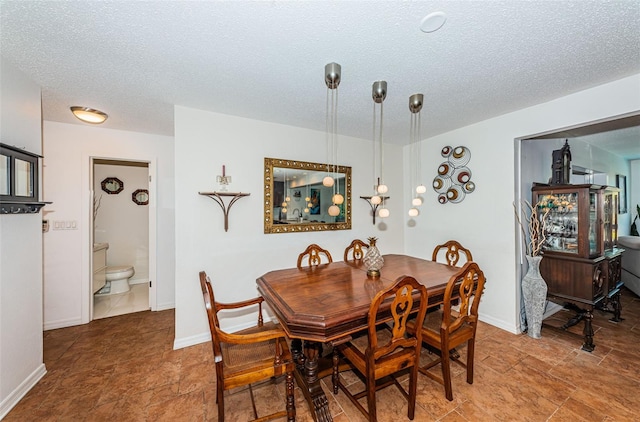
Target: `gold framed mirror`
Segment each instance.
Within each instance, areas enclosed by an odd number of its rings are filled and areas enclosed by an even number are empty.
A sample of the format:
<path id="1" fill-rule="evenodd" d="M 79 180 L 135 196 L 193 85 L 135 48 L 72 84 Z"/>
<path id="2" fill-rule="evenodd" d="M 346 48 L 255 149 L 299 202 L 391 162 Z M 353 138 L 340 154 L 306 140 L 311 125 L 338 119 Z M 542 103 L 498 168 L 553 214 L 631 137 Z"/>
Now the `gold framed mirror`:
<path id="1" fill-rule="evenodd" d="M 322 181 L 327 174 L 327 164 L 301 161 L 271 158 L 264 158 L 264 234 L 341 230 L 351 230 L 351 167 L 345 166 L 336 166 L 335 171 L 328 174 L 336 180 L 335 187 L 324 187 Z M 344 202 L 338 206 L 341 212 L 336 216 L 330 216 L 328 212 L 329 207 L 333 204 L 332 200 L 334 193 L 340 193 L 344 198 Z"/>

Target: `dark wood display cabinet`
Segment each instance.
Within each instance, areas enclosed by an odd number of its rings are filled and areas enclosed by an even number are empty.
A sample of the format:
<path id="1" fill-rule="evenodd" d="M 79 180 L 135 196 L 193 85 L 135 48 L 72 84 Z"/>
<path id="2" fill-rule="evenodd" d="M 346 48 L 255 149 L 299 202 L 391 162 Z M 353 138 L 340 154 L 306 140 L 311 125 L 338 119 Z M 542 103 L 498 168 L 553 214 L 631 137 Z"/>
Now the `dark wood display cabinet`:
<path id="1" fill-rule="evenodd" d="M 566 329 L 584 320 L 583 334 L 584 338 L 582 350 L 594 351 L 592 320 L 594 308 L 614 313 L 611 321 L 620 322 L 621 257 L 624 250 L 617 247 L 618 203 L 618 189 L 605 186 L 585 184 L 581 185 L 556 185 L 534 184 L 532 191 L 532 203 L 544 208 L 549 208 L 545 231 L 544 256 L 540 265 L 541 274 L 548 286 L 547 298 L 575 311 L 576 315 L 560 328 Z"/>

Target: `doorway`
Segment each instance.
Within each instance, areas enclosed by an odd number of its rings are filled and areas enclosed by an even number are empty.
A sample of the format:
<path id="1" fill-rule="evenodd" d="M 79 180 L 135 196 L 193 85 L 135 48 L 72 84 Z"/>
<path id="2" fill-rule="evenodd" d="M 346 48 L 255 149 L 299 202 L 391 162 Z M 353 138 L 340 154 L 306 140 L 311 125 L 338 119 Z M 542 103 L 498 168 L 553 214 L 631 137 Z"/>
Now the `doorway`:
<path id="1" fill-rule="evenodd" d="M 613 173 L 627 174 L 630 165 L 619 166 L 612 174 L 612 164 L 600 151 L 606 151 L 619 156 L 621 161 L 628 161 L 640 156 L 640 145 L 637 141 L 640 130 L 640 113 L 630 113 L 572 127 L 566 128 L 514 139 L 515 181 L 514 203 L 519 204 L 523 200 L 531 200 L 531 190 L 532 182 L 546 182 L 551 175 L 552 151 L 562 147 L 567 138 L 574 154 L 571 164 L 571 184 L 591 183 L 605 185 L 614 185 Z M 516 223 L 515 233 L 516 239 L 516 279 L 521 280 L 527 269 L 524 257 L 524 233 Z M 520 327 L 526 326 L 522 299 L 520 289 L 516 289 L 520 306 Z M 548 302 L 545 317 L 562 309 L 559 305 Z M 620 214 L 617 226 L 628 225 L 629 214 Z"/>
<path id="2" fill-rule="evenodd" d="M 89 320 L 98 319 L 147 310 L 155 308 L 155 287 L 153 281 L 155 277 L 155 201 L 150 200 L 155 196 L 155 186 L 153 174 L 153 164 L 149 161 L 94 157 L 90 157 L 90 180 L 92 208 L 89 224 L 92 251 L 103 250 L 106 255 L 95 254 L 99 262 L 94 263 L 94 254 L 90 254 L 91 286 L 88 300 Z M 133 270 L 125 273 L 128 277 L 115 281 L 105 281 L 106 273 L 125 268 Z M 98 285 L 93 287 L 97 278 Z"/>

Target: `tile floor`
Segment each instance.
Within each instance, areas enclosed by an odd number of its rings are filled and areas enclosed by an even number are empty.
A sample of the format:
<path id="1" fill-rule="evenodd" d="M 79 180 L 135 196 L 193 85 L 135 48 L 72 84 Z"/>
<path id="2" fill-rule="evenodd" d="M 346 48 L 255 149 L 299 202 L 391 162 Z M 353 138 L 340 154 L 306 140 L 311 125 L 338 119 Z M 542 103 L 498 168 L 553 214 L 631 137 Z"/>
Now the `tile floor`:
<path id="1" fill-rule="evenodd" d="M 130 285 L 130 290 L 124 293 L 109 295 L 94 295 L 94 319 L 99 319 L 147 310 L 149 310 L 149 288 L 147 283 L 138 283 Z"/>
<path id="2" fill-rule="evenodd" d="M 474 385 L 467 384 L 462 370 L 454 364 L 454 401 L 445 400 L 442 386 L 420 374 L 415 421 L 637 421 L 640 408 L 640 298 L 624 289 L 622 301 L 624 321 L 616 324 L 609 322 L 610 315 L 596 310 L 594 321 L 596 350 L 592 353 L 580 351 L 581 339 L 568 333 L 543 327 L 541 340 L 512 334 L 482 323 L 478 333 Z M 216 421 L 215 380 L 210 342 L 172 351 L 174 336 L 174 310 L 157 312 L 148 311 L 97 320 L 85 325 L 44 332 L 44 358 L 48 373 L 7 416 L 5 421 Z M 406 402 L 394 387 L 378 392 L 379 421 L 406 421 Z M 330 410 L 336 422 L 365 420 L 342 394 L 333 396 L 328 377 L 321 381 L 330 401 Z M 284 408 L 284 382 L 260 384 L 255 390 L 259 412 L 276 407 Z M 245 421 L 249 419 L 250 402 L 245 388 L 226 396 L 227 421 Z M 296 389 L 297 421 L 313 421 L 308 408 L 300 392 Z M 569 312 L 562 311 L 552 317 L 551 323 L 567 320 Z M 349 381 L 359 382 L 351 372 L 342 375 Z M 580 334 L 581 325 L 568 330 Z M 428 360 L 433 358 L 425 352 L 422 359 Z"/>

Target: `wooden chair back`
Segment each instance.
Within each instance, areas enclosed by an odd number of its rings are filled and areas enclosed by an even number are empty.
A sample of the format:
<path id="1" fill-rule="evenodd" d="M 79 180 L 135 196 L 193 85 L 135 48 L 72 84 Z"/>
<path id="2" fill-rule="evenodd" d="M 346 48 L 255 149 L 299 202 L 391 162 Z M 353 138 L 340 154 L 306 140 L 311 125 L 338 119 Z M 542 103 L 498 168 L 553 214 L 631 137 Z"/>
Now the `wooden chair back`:
<path id="1" fill-rule="evenodd" d="M 332 257 L 328 250 L 323 249 L 319 245 L 315 244 L 311 244 L 298 256 L 297 263 L 297 267 L 301 268 L 305 266 L 314 266 L 320 265 L 323 261 L 323 255 L 326 263 L 332 263 Z M 306 261 L 306 265 L 305 265 L 304 261 Z"/>
<path id="2" fill-rule="evenodd" d="M 418 312 L 414 321 L 421 324 L 425 316 L 427 307 L 427 290 L 415 278 L 408 276 L 400 276 L 392 286 L 377 293 L 373 299 L 369 309 L 367 334 L 356 338 L 349 342 L 336 346 L 336 350 L 345 357 L 358 372 L 365 378 L 366 387 L 363 391 L 353 394 L 340 380 L 338 374 L 339 357 L 334 357 L 334 374 L 333 381 L 334 393 L 341 389 L 354 405 L 371 421 L 377 421 L 375 390 L 394 384 L 408 400 L 408 419 L 414 419 L 417 387 L 418 368 L 422 343 L 420 329 L 411 333 L 407 330 L 407 322 Z M 408 391 L 403 388 L 393 374 L 410 367 L 410 375 Z M 367 410 L 358 400 L 363 397 L 367 397 Z M 393 379 L 388 382 L 376 382 L 389 376 Z"/>
<path id="3" fill-rule="evenodd" d="M 407 332 L 407 323 L 411 315 L 415 300 L 414 291 L 419 294 L 419 306 L 416 321 L 423 321 L 426 313 L 427 303 L 427 292 L 425 287 L 414 278 L 409 276 L 402 276 L 389 288 L 378 293 L 371 302 L 368 318 L 368 335 L 369 341 L 367 357 L 370 365 L 376 366 L 378 361 L 395 353 L 399 348 L 408 350 L 410 352 L 407 357 L 411 359 L 419 357 L 421 344 L 421 333 L 417 332 L 412 335 Z M 378 326 L 385 321 L 386 317 L 382 320 L 379 315 L 381 306 L 388 298 L 393 298 L 389 310 L 391 318 L 392 334 L 390 339 L 381 341 L 378 337 Z"/>
<path id="4" fill-rule="evenodd" d="M 449 343 L 463 327 L 471 327 L 474 337 L 478 322 L 478 313 L 481 296 L 484 289 L 485 281 L 485 277 L 476 262 L 468 262 L 458 273 L 450 278 L 445 291 L 442 313 L 442 324 L 440 330 L 442 336 L 449 339 Z M 452 302 L 457 302 L 456 308 L 459 306 L 459 311 L 454 311 Z M 453 300 L 454 293 L 456 297 Z"/>
<path id="5" fill-rule="evenodd" d="M 486 280 L 482 271 L 475 262 L 467 262 L 457 273 L 450 278 L 445 291 L 442 309 L 437 312 L 430 313 L 422 326 L 416 324 L 416 328 L 421 326 L 422 342 L 440 351 L 440 358 L 435 360 L 420 368 L 420 372 L 441 383 L 445 388 L 445 395 L 448 400 L 453 400 L 450 364 L 451 359 L 466 369 L 468 383 L 473 384 L 475 340 L 478 323 L 478 315 L 479 307 Z M 455 348 L 466 343 L 467 350 L 466 362 L 462 361 Z M 442 368 L 442 379 L 428 370 L 439 364 Z M 411 323 L 408 331 L 415 331 L 415 327 Z M 459 306 L 459 310 L 454 310 L 455 302 Z"/>
<path id="6" fill-rule="evenodd" d="M 255 420 L 265 421 L 286 416 L 289 422 L 295 422 L 295 408 L 293 374 L 295 367 L 286 339 L 285 333 L 273 323 L 264 324 L 262 313 L 263 298 L 259 297 L 235 303 L 216 303 L 210 279 L 203 270 L 199 274 L 201 288 L 211 333 L 216 375 L 216 400 L 218 407 L 218 421 L 224 422 L 224 391 L 260 381 L 267 380 L 286 374 L 286 390 L 285 409 L 259 418 L 254 405 L 253 410 Z M 234 333 L 228 333 L 220 328 L 218 313 L 224 310 L 233 310 L 256 305 L 258 309 L 258 321 L 256 326 Z M 252 403 L 254 402 L 252 389 L 249 387 Z"/>
<path id="7" fill-rule="evenodd" d="M 458 262 L 460 261 L 461 255 L 464 255 L 465 261 L 460 263 L 463 264 L 474 260 L 473 259 L 471 251 L 464 247 L 458 242 L 454 240 L 451 240 L 443 244 L 436 246 L 432 254 L 432 261 L 439 262 L 438 258 L 443 257 L 448 265 L 453 266 L 457 266 Z"/>
<path id="8" fill-rule="evenodd" d="M 350 244 L 344 251 L 344 262 L 353 261 L 359 261 L 363 259 L 365 255 L 367 248 L 368 250 L 369 245 L 363 241 L 359 239 L 354 239 Z"/>

